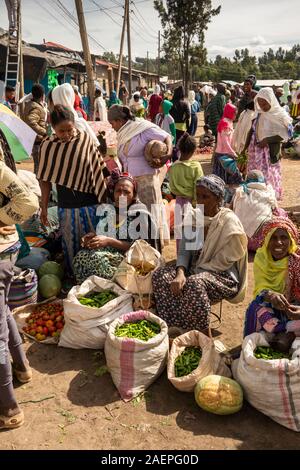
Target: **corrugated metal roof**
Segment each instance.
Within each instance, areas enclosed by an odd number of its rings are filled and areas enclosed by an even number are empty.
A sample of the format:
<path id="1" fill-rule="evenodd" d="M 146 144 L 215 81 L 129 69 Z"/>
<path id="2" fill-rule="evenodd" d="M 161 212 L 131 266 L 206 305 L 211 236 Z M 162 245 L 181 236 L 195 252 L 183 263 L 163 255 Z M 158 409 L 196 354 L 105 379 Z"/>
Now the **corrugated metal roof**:
<path id="1" fill-rule="evenodd" d="M 62 45 L 57 43 L 51 42 L 43 42 L 45 43 L 41 44 L 47 48 L 52 48 L 59 49 L 71 52 L 73 52 L 75 51 Z"/>

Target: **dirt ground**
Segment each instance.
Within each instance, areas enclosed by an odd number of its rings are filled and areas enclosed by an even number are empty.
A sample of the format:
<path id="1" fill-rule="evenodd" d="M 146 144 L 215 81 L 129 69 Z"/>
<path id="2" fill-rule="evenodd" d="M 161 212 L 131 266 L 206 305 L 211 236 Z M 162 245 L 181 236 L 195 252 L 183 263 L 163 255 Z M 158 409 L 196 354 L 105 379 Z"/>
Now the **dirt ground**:
<path id="1" fill-rule="evenodd" d="M 117 450 L 134 449 L 162 449 L 202 450 L 219 449 L 296 449 L 300 447 L 300 435 L 277 424 L 253 408 L 246 401 L 240 412 L 234 415 L 222 417 L 204 412 L 195 403 L 193 394 L 183 393 L 176 390 L 167 379 L 166 372 L 151 386 L 144 396 L 129 403 L 121 401 L 108 372 L 100 377 L 94 374 L 100 366 L 106 364 L 103 353 L 90 350 L 73 350 L 33 343 L 26 341 L 25 347 L 33 372 L 33 382 L 19 387 L 16 383 L 16 396 L 24 411 L 26 421 L 24 426 L 17 430 L 0 433 L 0 449 L 48 449 L 113 449 Z M 217 338 L 230 348 L 241 344 L 244 313 L 250 300 L 253 286 L 252 259 L 249 264 L 249 285 L 246 299 L 242 304 L 234 306 L 224 302 L 222 325 L 216 329 Z M 281 207 L 300 211 L 298 188 L 300 184 L 300 161 L 283 159 L 284 196 Z M 210 172 L 210 156 L 202 156 L 201 160 L 205 173 Z M 169 260 L 175 257 L 174 243 L 165 252 Z"/>

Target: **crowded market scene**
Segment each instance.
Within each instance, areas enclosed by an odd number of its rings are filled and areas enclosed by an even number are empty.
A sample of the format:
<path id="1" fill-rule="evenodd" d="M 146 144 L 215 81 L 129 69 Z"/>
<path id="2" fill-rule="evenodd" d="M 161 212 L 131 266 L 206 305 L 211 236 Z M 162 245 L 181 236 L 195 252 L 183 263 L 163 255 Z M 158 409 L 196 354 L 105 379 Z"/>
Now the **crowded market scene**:
<path id="1" fill-rule="evenodd" d="M 234 0 L 126 0 L 95 2 L 88 0 L 41 1 L 0 0 L 0 450 L 292 450 L 300 447 L 300 106 L 300 44 L 295 44 L 297 21 L 283 23 L 282 15 L 276 26 L 285 32 L 276 39 L 256 17 L 255 4 L 268 12 L 267 1 L 248 4 Z M 227 19 L 241 23 L 245 14 L 253 16 L 253 25 L 234 42 Z M 278 13 L 283 5 L 274 0 L 273 5 Z M 299 2 L 291 0 L 295 10 L 300 14 Z"/>

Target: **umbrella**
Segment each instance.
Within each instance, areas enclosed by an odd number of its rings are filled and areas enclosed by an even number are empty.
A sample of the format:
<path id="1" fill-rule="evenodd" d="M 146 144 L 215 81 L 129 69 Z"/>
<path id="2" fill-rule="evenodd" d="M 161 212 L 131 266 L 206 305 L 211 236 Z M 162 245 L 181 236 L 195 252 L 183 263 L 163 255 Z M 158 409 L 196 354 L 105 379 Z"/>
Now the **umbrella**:
<path id="1" fill-rule="evenodd" d="M 24 122 L 14 113 L 7 107 L 0 103 L 0 128 L 4 134 L 13 155 L 15 161 L 21 161 L 30 158 L 32 150 L 36 137 L 36 133 Z"/>

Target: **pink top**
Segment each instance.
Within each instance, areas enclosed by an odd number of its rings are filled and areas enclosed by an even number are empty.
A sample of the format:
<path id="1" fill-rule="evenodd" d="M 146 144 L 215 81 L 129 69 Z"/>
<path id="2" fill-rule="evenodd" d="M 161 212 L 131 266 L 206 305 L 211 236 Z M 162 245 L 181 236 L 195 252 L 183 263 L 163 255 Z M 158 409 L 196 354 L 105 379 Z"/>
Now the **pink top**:
<path id="1" fill-rule="evenodd" d="M 232 143 L 233 129 L 227 128 L 227 129 L 222 131 L 218 133 L 217 141 L 216 152 L 217 153 L 224 155 L 230 155 L 236 157 L 236 154 L 232 147 Z"/>

